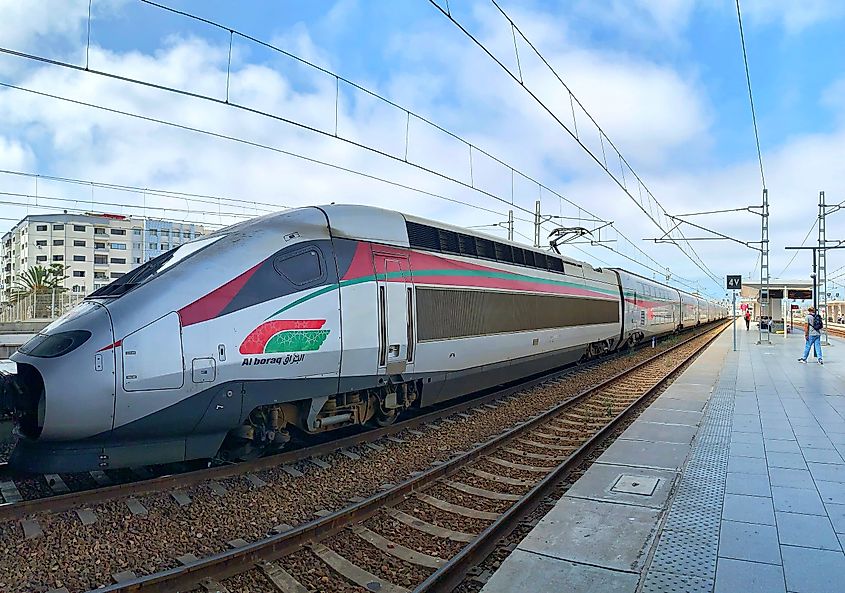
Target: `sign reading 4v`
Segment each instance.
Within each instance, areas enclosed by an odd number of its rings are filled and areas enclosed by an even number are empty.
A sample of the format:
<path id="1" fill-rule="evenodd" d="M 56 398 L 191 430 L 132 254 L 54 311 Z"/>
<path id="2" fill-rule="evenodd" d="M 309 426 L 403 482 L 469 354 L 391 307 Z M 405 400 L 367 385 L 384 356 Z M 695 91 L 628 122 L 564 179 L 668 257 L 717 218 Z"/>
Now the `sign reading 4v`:
<path id="1" fill-rule="evenodd" d="M 727 275 L 727 289 L 732 290 L 738 290 L 742 288 L 742 275 Z"/>

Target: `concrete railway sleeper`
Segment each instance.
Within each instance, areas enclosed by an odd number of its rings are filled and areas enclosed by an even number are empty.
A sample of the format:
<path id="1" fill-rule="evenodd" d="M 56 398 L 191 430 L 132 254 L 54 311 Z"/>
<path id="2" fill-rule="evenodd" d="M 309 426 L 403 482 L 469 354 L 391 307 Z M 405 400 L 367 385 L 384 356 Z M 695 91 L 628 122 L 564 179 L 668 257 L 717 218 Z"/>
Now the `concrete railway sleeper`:
<path id="1" fill-rule="evenodd" d="M 240 540 L 229 542 L 232 549 L 199 559 L 186 558 L 180 566 L 149 575 L 127 579 L 98 591 L 250 590 L 306 591 L 316 589 L 343 591 L 449 591 L 459 584 L 473 566 L 480 562 L 552 488 L 586 460 L 595 447 L 630 419 L 631 414 L 729 326 L 723 325 L 703 334 L 690 338 L 578 394 L 470 449 L 396 484 L 385 484 L 383 490 L 366 498 L 355 498 L 343 509 L 318 513 L 316 519 L 294 526 L 277 526 L 274 535 L 251 542 Z M 495 460 L 508 462 L 495 473 L 483 469 Z M 552 425 L 571 427 L 569 434 L 554 436 Z M 620 383 L 637 389 L 615 389 Z"/>

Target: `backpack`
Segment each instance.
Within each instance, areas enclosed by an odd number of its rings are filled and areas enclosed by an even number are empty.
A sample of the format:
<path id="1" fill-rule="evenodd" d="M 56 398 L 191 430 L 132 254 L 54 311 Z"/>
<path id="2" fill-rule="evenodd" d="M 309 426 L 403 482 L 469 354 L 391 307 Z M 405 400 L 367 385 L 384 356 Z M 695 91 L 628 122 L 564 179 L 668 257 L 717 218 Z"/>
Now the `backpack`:
<path id="1" fill-rule="evenodd" d="M 823 321 L 821 315 L 815 312 L 813 316 L 812 325 L 814 330 L 819 331 L 823 328 Z"/>

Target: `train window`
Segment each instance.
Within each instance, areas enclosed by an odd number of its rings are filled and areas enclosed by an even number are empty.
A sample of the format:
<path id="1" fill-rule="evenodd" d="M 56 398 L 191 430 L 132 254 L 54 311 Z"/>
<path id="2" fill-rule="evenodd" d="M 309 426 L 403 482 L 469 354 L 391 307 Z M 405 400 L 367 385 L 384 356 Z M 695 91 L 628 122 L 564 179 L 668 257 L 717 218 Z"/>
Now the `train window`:
<path id="1" fill-rule="evenodd" d="M 440 246 L 438 229 L 430 226 L 408 221 L 406 224 L 410 246 L 413 247 L 438 251 L 440 250 Z"/>
<path id="2" fill-rule="evenodd" d="M 477 237 L 475 238 L 477 255 L 480 257 L 490 259 L 496 259 L 496 250 L 493 241 L 483 238 Z"/>
<path id="3" fill-rule="evenodd" d="M 525 262 L 525 253 L 523 249 L 514 246 L 513 251 L 513 263 L 523 265 Z"/>
<path id="4" fill-rule="evenodd" d="M 325 275 L 325 271 L 320 254 L 314 247 L 306 250 L 290 255 L 277 258 L 274 262 L 274 267 L 278 273 L 295 285 L 303 286 L 322 279 Z"/>
<path id="5" fill-rule="evenodd" d="M 460 253 L 463 255 L 470 256 L 472 257 L 477 256 L 477 251 L 475 237 L 467 235 L 461 234 L 460 233 L 459 238 Z"/>
<path id="6" fill-rule="evenodd" d="M 452 231 L 444 230 L 441 229 L 439 233 L 440 250 L 448 253 L 460 253 L 458 234 Z"/>
<path id="7" fill-rule="evenodd" d="M 549 255 L 547 257 L 548 269 L 552 271 L 560 272 L 564 272 L 564 268 L 563 261 L 556 257 Z"/>
<path id="8" fill-rule="evenodd" d="M 511 245 L 495 242 L 495 257 L 497 261 L 502 262 L 511 263 L 514 261 L 513 256 L 513 249 Z"/>

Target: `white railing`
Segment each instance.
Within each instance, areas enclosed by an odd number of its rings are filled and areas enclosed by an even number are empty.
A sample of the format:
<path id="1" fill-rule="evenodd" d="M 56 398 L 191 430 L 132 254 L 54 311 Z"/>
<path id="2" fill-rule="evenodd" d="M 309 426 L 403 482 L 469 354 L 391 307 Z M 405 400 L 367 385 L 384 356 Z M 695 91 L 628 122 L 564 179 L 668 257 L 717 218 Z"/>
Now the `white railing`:
<path id="1" fill-rule="evenodd" d="M 0 322 L 12 322 L 36 320 L 49 320 L 57 318 L 69 310 L 85 298 L 86 294 L 55 291 L 29 295 L 16 300 L 0 303 Z"/>

